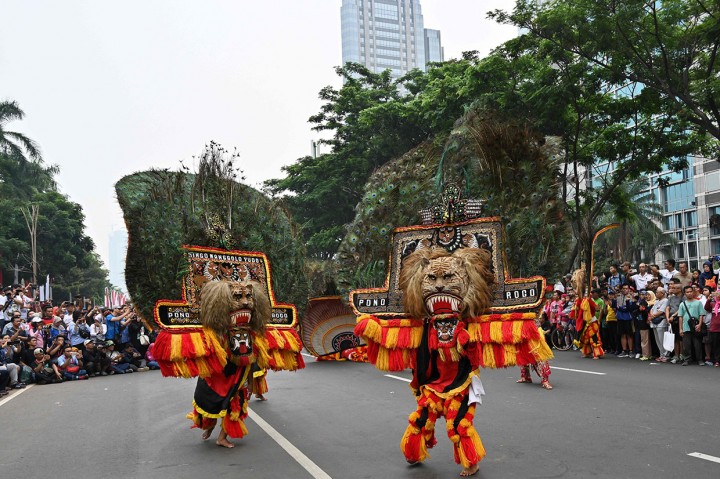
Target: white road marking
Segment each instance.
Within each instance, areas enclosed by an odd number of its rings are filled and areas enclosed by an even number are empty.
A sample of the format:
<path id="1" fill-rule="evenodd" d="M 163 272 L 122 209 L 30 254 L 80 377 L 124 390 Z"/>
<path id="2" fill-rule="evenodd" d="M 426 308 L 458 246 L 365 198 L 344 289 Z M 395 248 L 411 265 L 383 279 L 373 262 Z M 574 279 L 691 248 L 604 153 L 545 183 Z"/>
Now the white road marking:
<path id="1" fill-rule="evenodd" d="M 401 377 L 388 374 L 384 375 L 384 376 L 395 379 L 407 382 L 411 382 L 411 380 L 406 378 Z"/>
<path id="2" fill-rule="evenodd" d="M 5 398 L 1 400 L 0 401 L 0 406 L 1 406 L 6 403 L 17 397 L 34 386 L 34 384 L 30 384 L 25 387 L 25 388 L 17 390 L 13 390 L 17 392 L 12 393 Z"/>
<path id="3" fill-rule="evenodd" d="M 694 457 L 717 463 L 720 463 L 720 458 L 718 457 L 713 456 L 697 452 L 692 452 L 694 453 L 690 453 L 687 455 Z"/>
<path id="4" fill-rule="evenodd" d="M 552 367 L 551 365 L 551 370 L 562 370 L 576 372 L 589 374 L 600 375 L 605 375 L 608 373 L 590 371 L 582 370 L 567 368 L 558 367 L 553 365 Z"/>
<path id="5" fill-rule="evenodd" d="M 305 455 L 269 424 L 259 416 L 251 410 L 248 410 L 249 417 L 261 428 L 279 445 L 315 479 L 333 479 Z"/>

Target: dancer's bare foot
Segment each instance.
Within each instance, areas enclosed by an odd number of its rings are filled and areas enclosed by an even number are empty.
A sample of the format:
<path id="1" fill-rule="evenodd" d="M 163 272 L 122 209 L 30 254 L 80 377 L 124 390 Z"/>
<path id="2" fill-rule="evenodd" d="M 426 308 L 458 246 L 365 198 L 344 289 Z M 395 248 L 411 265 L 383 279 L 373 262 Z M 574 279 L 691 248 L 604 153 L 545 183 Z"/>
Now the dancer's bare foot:
<path id="1" fill-rule="evenodd" d="M 218 438 L 216 442 L 216 445 L 227 448 L 233 448 L 236 446 L 235 445 L 227 440 L 226 437 L 222 437 L 224 438 Z"/>
<path id="2" fill-rule="evenodd" d="M 214 427 L 211 427 L 211 428 L 203 430 L 202 436 L 201 436 L 203 441 L 208 440 L 213 431 Z"/>
<path id="3" fill-rule="evenodd" d="M 255 396 L 257 400 L 264 401 L 268 400 L 261 394 L 257 394 Z"/>
<path id="4" fill-rule="evenodd" d="M 236 445 L 232 443 L 227 440 L 227 433 L 223 430 L 222 430 L 216 442 L 216 445 L 227 448 L 234 448 Z"/>
<path id="5" fill-rule="evenodd" d="M 463 468 L 463 469 L 460 474 L 461 477 L 467 477 L 475 475 L 478 472 L 479 468 L 479 464 L 475 464 L 467 468 Z"/>

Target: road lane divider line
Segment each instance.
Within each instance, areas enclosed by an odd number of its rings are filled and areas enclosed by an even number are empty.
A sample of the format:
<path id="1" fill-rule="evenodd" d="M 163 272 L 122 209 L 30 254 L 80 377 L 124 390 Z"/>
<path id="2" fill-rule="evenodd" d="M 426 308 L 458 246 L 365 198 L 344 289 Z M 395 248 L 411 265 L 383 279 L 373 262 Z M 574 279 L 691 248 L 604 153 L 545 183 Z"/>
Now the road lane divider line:
<path id="1" fill-rule="evenodd" d="M 567 368 L 559 367 L 552 365 L 550 370 L 561 370 L 575 372 L 590 374 L 597 375 L 607 375 L 607 373 L 582 370 Z"/>
<path id="2" fill-rule="evenodd" d="M 21 389 L 15 390 L 13 390 L 17 392 L 12 393 L 0 401 L 0 406 L 1 406 L 8 402 L 17 397 L 21 394 L 32 388 L 35 384 L 28 384 L 26 387 Z"/>
<path id="3" fill-rule="evenodd" d="M 384 376 L 395 379 L 410 383 L 412 381 L 409 379 L 405 378 L 388 374 L 385 374 Z"/>
<path id="4" fill-rule="evenodd" d="M 249 417 L 262 429 L 315 479 L 333 479 L 326 473 L 269 424 L 258 415 L 251 410 L 248 410 Z"/>
<path id="5" fill-rule="evenodd" d="M 717 457 L 697 452 L 692 452 L 694 453 L 690 453 L 687 455 L 694 457 L 717 463 L 720 463 L 720 457 Z"/>

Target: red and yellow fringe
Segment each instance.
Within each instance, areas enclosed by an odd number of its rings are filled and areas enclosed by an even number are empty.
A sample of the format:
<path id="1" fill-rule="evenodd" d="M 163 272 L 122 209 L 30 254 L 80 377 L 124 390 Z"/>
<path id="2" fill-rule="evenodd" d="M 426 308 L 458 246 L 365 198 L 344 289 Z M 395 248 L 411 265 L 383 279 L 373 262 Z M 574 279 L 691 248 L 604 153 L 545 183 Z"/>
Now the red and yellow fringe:
<path id="1" fill-rule="evenodd" d="M 460 327 L 458 331 L 457 350 L 449 349 L 443 354 L 450 354 L 453 359 L 457 357 L 456 351 L 468 355 L 472 363 L 487 368 L 503 368 L 517 365 L 521 366 L 551 359 L 553 355 L 535 324 L 536 313 L 508 313 L 483 315 L 473 318 L 462 319 L 467 323 L 466 329 Z M 385 371 L 398 371 L 413 367 L 415 360 L 415 352 L 421 341 L 423 332 L 423 321 L 415 319 L 382 319 L 372 315 L 363 315 L 358 318 L 354 333 L 366 340 L 368 347 L 368 359 L 379 369 Z M 477 343 L 477 347 L 471 348 L 468 343 Z"/>
<path id="2" fill-rule="evenodd" d="M 171 332 L 167 330 L 160 331 L 154 345 L 153 353 L 164 376 L 169 376 L 190 378 L 198 376 L 207 377 L 222 370 L 227 362 L 227 353 L 214 332 L 208 328 L 201 331 L 191 332 Z"/>
<path id="3" fill-rule="evenodd" d="M 267 327 L 264 337 L 256 337 L 255 340 L 261 351 L 266 352 L 265 354 L 258 355 L 258 364 L 261 368 L 268 369 L 275 371 L 285 370 L 294 371 L 305 367 L 304 361 L 300 352 L 302 348 L 302 344 L 297 332 L 293 329 Z"/>

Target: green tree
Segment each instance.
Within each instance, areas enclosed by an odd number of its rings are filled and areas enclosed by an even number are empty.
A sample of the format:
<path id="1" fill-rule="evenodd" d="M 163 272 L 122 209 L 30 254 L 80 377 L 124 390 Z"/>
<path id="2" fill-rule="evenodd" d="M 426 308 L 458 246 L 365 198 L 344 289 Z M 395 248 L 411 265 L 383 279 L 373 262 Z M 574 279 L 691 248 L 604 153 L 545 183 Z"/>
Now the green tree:
<path id="1" fill-rule="evenodd" d="M 372 171 L 419 143 L 423 138 L 423 133 L 404 113 L 403 105 L 407 100 L 399 94 L 397 84 L 390 76 L 390 70 L 377 74 L 358 64 L 349 63 L 343 67 L 336 68 L 336 72 L 343 78 L 344 84 L 339 90 L 328 86 L 322 89 L 319 96 L 325 102 L 319 113 L 309 118 L 314 130 L 332 132 L 332 138 L 321 141 L 331 147 L 331 152 L 317 157 L 303 157 L 293 164 L 284 168 L 285 178 L 266 181 L 266 186 L 272 194 L 291 193 L 285 200 L 296 219 L 302 226 L 309 254 L 319 256 L 330 256 L 335 252 L 344 234 L 343 225 L 352 221 L 355 206 L 363 196 L 363 187 Z"/>
<path id="2" fill-rule="evenodd" d="M 35 204 L 39 207 L 37 243 L 38 263 L 38 277 L 52 276 L 54 297 L 63 299 L 76 294 L 100 298 L 105 287 L 109 285 L 106 272 L 94 251 L 94 242 L 84 234 L 84 215 L 81 207 L 56 191 L 55 175 L 59 172 L 57 166 L 44 164 L 37 144 L 23 134 L 7 130 L 6 123 L 24 118 L 24 114 L 15 101 L 0 102 L 0 211 L 4 212 L 0 225 L 0 268 L 5 283 L 9 283 L 17 264 L 23 278 L 27 280 L 32 270 L 29 231 L 21 210 Z"/>
<path id="3" fill-rule="evenodd" d="M 527 29 L 532 36 L 546 40 L 556 47 L 599 69 L 615 84 L 631 83 L 641 85 L 658 93 L 665 112 L 688 121 L 698 133 L 710 135 L 720 141 L 720 61 L 717 56 L 720 45 L 720 4 L 716 1 L 694 0 L 560 0 L 549 2 L 538 2 L 534 0 L 518 0 L 512 13 L 497 11 L 490 14 L 499 21 Z"/>
<path id="4" fill-rule="evenodd" d="M 10 155 L 15 155 L 25 158 L 26 155 L 35 160 L 41 160 L 41 154 L 38 145 L 32 140 L 21 133 L 10 131 L 6 129 L 6 123 L 15 120 L 23 120 L 24 113 L 15 101 L 2 101 L 0 104 L 0 152 Z"/>
<path id="5" fill-rule="evenodd" d="M 616 193 L 609 202 L 610 210 L 599 219 L 598 227 L 617 222 L 621 226 L 604 234 L 598 241 L 596 248 L 596 259 L 602 259 L 604 252 L 612 251 L 611 258 L 617 262 L 627 261 L 636 262 L 652 262 L 656 253 L 667 246 L 675 243 L 675 239 L 671 236 L 664 233 L 657 223 L 662 217 L 662 207 L 654 196 L 649 190 L 649 184 L 646 179 L 642 178 L 623 185 L 617 189 Z"/>

